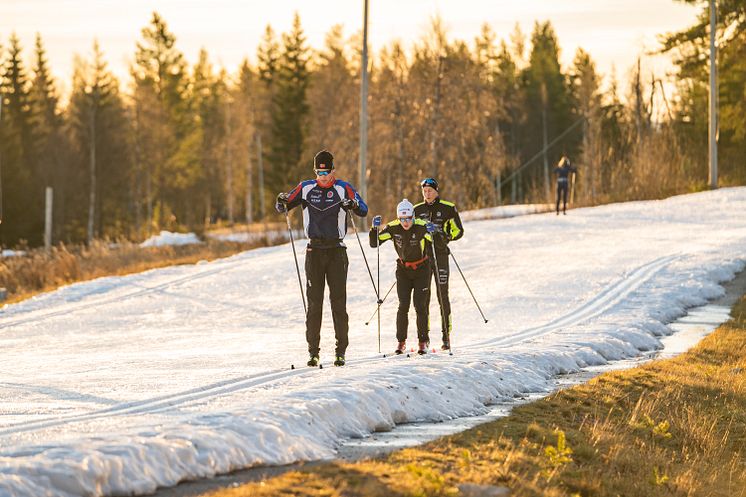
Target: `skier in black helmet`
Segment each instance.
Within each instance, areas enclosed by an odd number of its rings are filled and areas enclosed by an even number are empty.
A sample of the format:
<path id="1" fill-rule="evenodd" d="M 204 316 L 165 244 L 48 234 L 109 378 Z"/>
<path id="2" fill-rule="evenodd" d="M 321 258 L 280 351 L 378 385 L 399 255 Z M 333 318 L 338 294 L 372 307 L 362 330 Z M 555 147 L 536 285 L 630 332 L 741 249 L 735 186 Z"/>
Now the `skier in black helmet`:
<path id="1" fill-rule="evenodd" d="M 562 198 L 563 204 L 563 214 L 566 215 L 566 209 L 568 196 L 570 175 L 576 173 L 577 171 L 570 163 L 570 161 L 567 157 L 563 155 L 554 171 L 557 176 L 556 210 L 556 214 L 559 215 L 560 209 L 560 201 Z"/>
<path id="2" fill-rule="evenodd" d="M 418 354 L 426 354 L 429 345 L 428 312 L 431 274 L 429 256 L 432 238 L 423 220 L 414 218 L 413 204 L 404 198 L 397 206 L 397 219 L 388 223 L 383 229 L 379 230 L 380 216 L 376 216 L 369 234 L 369 241 L 371 248 L 391 239 L 398 256 L 396 272 L 397 293 L 399 300 L 396 323 L 396 332 L 398 344 L 395 353 L 400 354 L 406 350 L 406 344 L 410 303 L 413 299 L 416 315 L 418 342 Z"/>
<path id="3" fill-rule="evenodd" d="M 323 149 L 314 158 L 315 179 L 303 181 L 288 193 L 277 194 L 276 210 L 281 213 L 302 205 L 305 234 L 309 240 L 305 258 L 306 292 L 308 303 L 306 318 L 306 335 L 310 358 L 307 365 L 316 367 L 319 363 L 319 343 L 325 280 L 328 285 L 336 340 L 335 366 L 343 366 L 345 362 L 345 352 L 348 345 L 348 315 L 346 311 L 346 285 L 348 260 L 343 240 L 347 230 L 347 211 L 352 212 L 361 217 L 367 216 L 368 207 L 360 196 L 350 184 L 336 178 L 332 153 Z"/>
<path id="4" fill-rule="evenodd" d="M 439 184 L 435 178 L 426 178 L 420 182 L 424 201 L 414 206 L 415 217 L 427 221 L 432 222 L 435 227 L 433 242 L 437 264 L 431 264 L 431 270 L 434 275 L 436 266 L 439 272 L 434 278 L 440 290 L 436 291 L 441 309 L 442 343 L 442 350 L 450 350 L 450 334 L 452 330 L 452 317 L 448 291 L 449 270 L 448 243 L 460 239 L 465 233 L 455 204 L 441 199 L 439 195 Z"/>

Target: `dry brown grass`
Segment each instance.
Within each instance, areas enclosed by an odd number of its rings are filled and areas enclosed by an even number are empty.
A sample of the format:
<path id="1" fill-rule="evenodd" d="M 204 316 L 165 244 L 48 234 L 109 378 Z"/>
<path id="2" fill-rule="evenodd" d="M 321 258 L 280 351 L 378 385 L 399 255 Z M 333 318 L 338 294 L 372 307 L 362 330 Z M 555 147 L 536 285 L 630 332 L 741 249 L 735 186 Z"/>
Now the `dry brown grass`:
<path id="1" fill-rule="evenodd" d="M 263 481 L 208 494 L 213 497 L 282 496 L 459 496 L 457 484 L 466 482 L 510 487 L 513 496 L 614 496 L 637 497 L 664 496 L 746 496 L 746 299 L 733 308 L 735 319 L 719 328 L 691 351 L 674 359 L 657 361 L 635 369 L 605 374 L 583 385 L 561 391 L 542 400 L 516 408 L 509 417 L 418 447 L 398 451 L 380 460 L 316 465 Z"/>

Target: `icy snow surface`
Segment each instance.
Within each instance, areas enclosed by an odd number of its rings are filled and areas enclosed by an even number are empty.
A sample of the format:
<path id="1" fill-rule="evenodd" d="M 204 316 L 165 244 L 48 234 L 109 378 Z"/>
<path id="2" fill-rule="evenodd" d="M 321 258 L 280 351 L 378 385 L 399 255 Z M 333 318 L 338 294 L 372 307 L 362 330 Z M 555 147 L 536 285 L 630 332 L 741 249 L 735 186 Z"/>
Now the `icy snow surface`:
<path id="1" fill-rule="evenodd" d="M 153 247 L 171 245 L 185 245 L 202 243 L 194 233 L 173 233 L 165 230 L 160 232 L 160 234 L 152 236 L 140 244 L 141 247 Z"/>
<path id="2" fill-rule="evenodd" d="M 440 352 L 417 358 L 379 356 L 375 319 L 365 327 L 376 301 L 355 235 L 347 236 L 350 271 L 348 287 L 351 344 L 346 368 L 332 368 L 333 333 L 327 304 L 322 332 L 322 370 L 300 367 L 306 359 L 303 313 L 291 247 L 284 245 L 250 251 L 222 260 L 76 284 L 3 309 L 0 313 L 0 496 L 129 495 L 258 464 L 278 464 L 333 457 L 341 441 L 412 421 L 435 421 L 486 413 L 490 404 L 524 393 L 548 391 L 553 375 L 632 356 L 660 347 L 659 337 L 671 332 L 665 324 L 724 292 L 718 283 L 732 278 L 746 264 L 746 187 L 679 196 L 662 201 L 626 203 L 571 211 L 566 217 L 547 214 L 465 223 L 466 235 L 451 246 L 490 323 L 483 322 L 454 264 L 451 279 L 454 357 Z M 383 352 L 393 351 L 396 299 L 393 293 L 382 308 Z M 393 281 L 395 255 L 390 243 L 381 246 L 381 288 L 387 290 Z M 375 250 L 366 248 L 368 262 L 376 263 Z M 439 346 L 439 330 L 432 331 L 433 345 Z M 301 259 L 305 241 L 296 242 Z M 437 322 L 435 301 L 430 322 Z"/>
<path id="3" fill-rule="evenodd" d="M 460 212 L 460 218 L 464 221 L 471 221 L 493 219 L 515 217 L 530 214 L 541 213 L 553 211 L 554 206 L 547 204 L 520 204 L 516 205 L 507 205 L 475 210 Z"/>

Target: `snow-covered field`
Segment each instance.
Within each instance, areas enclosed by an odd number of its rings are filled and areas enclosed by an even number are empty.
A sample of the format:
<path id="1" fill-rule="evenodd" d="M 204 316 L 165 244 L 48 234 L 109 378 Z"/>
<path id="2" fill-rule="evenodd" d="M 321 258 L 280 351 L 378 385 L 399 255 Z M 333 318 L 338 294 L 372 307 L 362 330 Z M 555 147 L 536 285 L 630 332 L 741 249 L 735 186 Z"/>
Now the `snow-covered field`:
<path id="1" fill-rule="evenodd" d="M 746 187 L 681 196 L 658 202 L 636 202 L 570 211 L 566 217 L 547 214 L 465 223 L 466 236 L 451 247 L 490 322 L 485 325 L 453 264 L 451 290 L 454 312 L 453 357 L 440 352 L 422 357 L 380 357 L 375 322 L 364 326 L 375 307 L 375 297 L 354 233 L 346 238 L 350 260 L 348 307 L 351 328 L 347 367 L 332 368 L 333 334 L 327 308 L 322 331 L 322 370 L 299 367 L 306 359 L 303 313 L 291 248 L 287 245 L 255 250 L 216 262 L 170 268 L 76 284 L 3 309 L 0 318 L 0 496 L 39 496 L 128 495 L 257 464 L 277 464 L 332 457 L 340 441 L 410 421 L 435 421 L 487 412 L 487 405 L 520 393 L 549 390 L 552 375 L 635 355 L 661 346 L 657 337 L 670 333 L 666 323 L 723 292 L 719 284 L 746 265 Z M 383 306 L 382 333 L 384 352 L 394 350 L 395 295 Z M 394 253 L 389 243 L 381 247 L 381 288 L 387 290 L 393 281 Z M 366 249 L 368 260 L 375 264 L 375 249 Z M 432 331 L 433 344 L 439 345 L 439 330 Z M 371 215 L 391 210 L 372 208 Z M 301 255 L 305 241 L 296 242 Z"/>

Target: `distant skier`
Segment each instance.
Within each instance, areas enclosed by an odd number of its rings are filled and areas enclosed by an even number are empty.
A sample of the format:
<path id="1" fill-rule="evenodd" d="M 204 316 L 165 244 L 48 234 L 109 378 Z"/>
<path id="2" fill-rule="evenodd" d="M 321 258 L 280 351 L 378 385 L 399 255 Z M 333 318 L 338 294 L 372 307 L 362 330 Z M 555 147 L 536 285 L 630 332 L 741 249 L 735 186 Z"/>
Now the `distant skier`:
<path id="1" fill-rule="evenodd" d="M 394 247 L 398 255 L 396 273 L 397 293 L 399 300 L 396 322 L 396 334 L 398 343 L 395 353 L 402 354 L 406 349 L 406 344 L 410 303 L 413 299 L 416 315 L 418 342 L 418 354 L 426 354 L 429 345 L 428 314 L 431 272 L 429 259 L 431 235 L 427 230 L 426 221 L 415 219 L 413 206 L 406 198 L 397 205 L 397 219 L 388 223 L 384 228 L 379 230 L 382 216 L 376 216 L 369 234 L 370 247 L 376 247 L 378 243 L 393 239 Z"/>
<path id="2" fill-rule="evenodd" d="M 348 315 L 346 309 L 346 287 L 348 260 L 343 240 L 347 230 L 347 210 L 361 217 L 367 216 L 368 207 L 360 196 L 350 184 L 336 178 L 332 153 L 322 149 L 314 158 L 314 170 L 317 178 L 303 181 L 288 193 L 278 193 L 275 209 L 281 213 L 302 205 L 304 229 L 309 240 L 305 258 L 306 292 L 308 303 L 306 319 L 306 336 L 310 358 L 307 365 L 316 367 L 319 363 L 320 333 L 325 280 L 328 284 L 336 341 L 334 366 L 344 366 L 345 354 L 348 343 Z"/>
<path id="3" fill-rule="evenodd" d="M 563 204 L 563 214 L 566 215 L 566 210 L 569 187 L 570 175 L 577 172 L 576 168 L 570 165 L 570 161 L 567 157 L 563 155 L 554 171 L 557 176 L 557 187 L 556 210 L 556 214 L 559 215 L 560 209 L 560 201 L 562 198 Z"/>
<path id="4" fill-rule="evenodd" d="M 433 237 L 437 267 L 440 273 L 435 279 L 440 288 L 436 291 L 441 309 L 442 340 L 442 350 L 450 350 L 450 334 L 452 330 L 452 320 L 448 289 L 449 271 L 449 250 L 447 246 L 449 242 L 460 239 L 465 234 L 455 203 L 439 199 L 439 184 L 435 178 L 425 178 L 420 184 L 424 201 L 414 206 L 414 213 L 416 218 L 427 221 L 432 222 L 436 230 Z M 434 275 L 436 265 L 432 263 L 431 270 Z"/>

